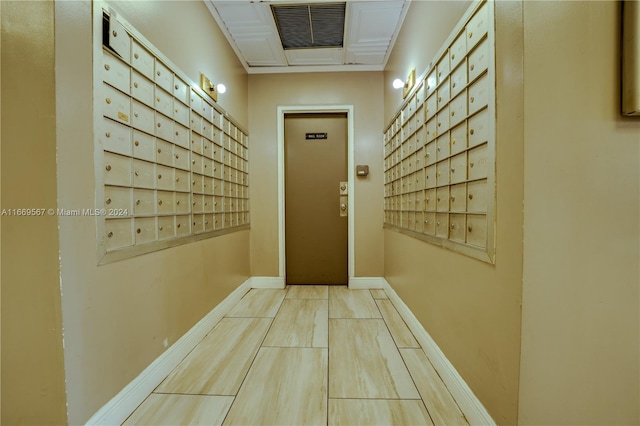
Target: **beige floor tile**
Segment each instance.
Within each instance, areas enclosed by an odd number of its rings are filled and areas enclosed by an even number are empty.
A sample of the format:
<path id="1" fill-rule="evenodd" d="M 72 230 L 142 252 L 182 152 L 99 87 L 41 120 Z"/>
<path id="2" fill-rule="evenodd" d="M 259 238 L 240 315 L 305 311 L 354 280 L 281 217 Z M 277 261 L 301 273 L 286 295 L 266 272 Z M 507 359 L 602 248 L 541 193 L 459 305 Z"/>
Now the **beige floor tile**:
<path id="1" fill-rule="evenodd" d="M 315 285 L 292 285 L 287 287 L 288 291 L 286 297 L 288 299 L 328 299 L 328 290 L 329 286 Z"/>
<path id="2" fill-rule="evenodd" d="M 329 426 L 353 426 L 360 425 L 364 426 L 391 425 L 433 425 L 422 401 L 420 400 L 387 400 L 365 399 L 329 399 Z"/>
<path id="3" fill-rule="evenodd" d="M 386 293 L 383 289 L 370 289 L 371 294 L 374 299 L 388 299 L 388 297 Z"/>
<path id="4" fill-rule="evenodd" d="M 264 341 L 263 346 L 298 347 L 328 347 L 328 301 L 315 299 L 285 299 Z"/>
<path id="5" fill-rule="evenodd" d="M 376 300 L 376 304 L 377 304 L 396 344 L 397 348 L 420 348 L 420 346 L 404 321 L 393 305 L 390 300 Z"/>
<path id="6" fill-rule="evenodd" d="M 224 425 L 327 425 L 327 349 L 321 348 L 261 348 L 225 420 Z"/>
<path id="7" fill-rule="evenodd" d="M 259 348 L 273 320 L 265 318 L 224 318 L 196 347 L 157 388 L 155 392 L 164 393 L 202 394 L 217 395 L 235 395 Z"/>
<path id="8" fill-rule="evenodd" d="M 441 425 L 445 426 L 454 425 L 466 425 L 468 424 L 458 406 L 439 376 L 432 366 L 428 358 L 421 349 L 403 349 L 400 351 L 413 378 L 430 415 L 436 426 Z"/>
<path id="9" fill-rule="evenodd" d="M 383 320 L 369 319 L 329 319 L 329 398 L 380 398 L 403 399 L 419 399 L 420 397 L 388 330 Z"/>
<path id="10" fill-rule="evenodd" d="M 221 425 L 234 399 L 233 397 L 223 396 L 181 395 L 151 394 L 126 421 L 123 425 L 129 426 L 134 425 L 142 425 L 146 426 L 153 425 Z"/>
<path id="11" fill-rule="evenodd" d="M 373 298 L 368 290 L 351 290 L 344 286 L 332 286 L 329 290 L 329 318 L 382 318 Z"/>
<path id="12" fill-rule="evenodd" d="M 251 289 L 225 317 L 265 317 L 274 318 L 286 293 L 286 290 L 268 289 Z"/>
<path id="13" fill-rule="evenodd" d="M 372 425 L 377 424 L 430 424 L 430 417 L 436 425 L 467 425 L 465 419 L 455 401 L 421 349 L 397 349 L 396 344 L 402 347 L 417 344 L 389 299 L 374 299 L 382 294 L 365 290 L 349 290 L 345 287 L 309 286 L 292 286 L 285 290 L 251 290 L 231 312 L 239 317 L 224 318 L 196 347 L 127 421 L 126 425 L 137 424 L 153 425 L 216 424 L 255 425 L 260 424 L 280 425 L 327 424 Z M 327 319 L 332 312 L 337 316 L 364 317 L 359 319 L 347 318 Z M 304 345 L 304 347 L 282 347 L 282 345 Z M 317 348 L 306 345 L 322 345 Z"/>

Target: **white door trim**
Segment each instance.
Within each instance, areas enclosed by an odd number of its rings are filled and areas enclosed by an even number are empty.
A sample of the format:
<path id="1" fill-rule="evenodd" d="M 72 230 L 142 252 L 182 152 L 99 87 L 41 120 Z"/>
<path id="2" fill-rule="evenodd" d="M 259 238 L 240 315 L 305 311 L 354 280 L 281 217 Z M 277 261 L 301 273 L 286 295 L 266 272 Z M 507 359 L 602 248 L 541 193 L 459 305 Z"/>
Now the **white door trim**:
<path id="1" fill-rule="evenodd" d="M 347 159 L 348 163 L 348 222 L 348 279 L 353 278 L 355 269 L 355 250 L 354 201 L 355 197 L 354 188 L 354 116 L 354 105 L 324 105 L 320 106 L 309 105 L 305 106 L 278 106 L 277 131 L 278 155 L 278 223 L 279 247 L 279 277 L 286 279 L 285 222 L 285 177 L 284 124 L 285 113 L 329 113 L 343 112 L 347 113 L 348 129 L 347 143 L 348 147 Z M 338 192 L 336 187 L 336 197 Z"/>

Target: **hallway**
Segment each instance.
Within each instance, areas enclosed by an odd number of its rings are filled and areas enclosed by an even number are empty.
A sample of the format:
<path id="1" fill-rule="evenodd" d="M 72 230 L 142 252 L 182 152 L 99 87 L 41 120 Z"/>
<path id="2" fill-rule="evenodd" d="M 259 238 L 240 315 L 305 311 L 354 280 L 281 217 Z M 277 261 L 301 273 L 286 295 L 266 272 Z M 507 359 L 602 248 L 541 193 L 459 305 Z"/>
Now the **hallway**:
<path id="1" fill-rule="evenodd" d="M 309 66 L 303 52 L 280 52 L 281 59 L 304 64 L 281 70 L 275 61 L 247 63 L 216 7 L 232 12 L 245 48 L 259 56 L 273 51 L 250 16 L 235 5 L 258 9 L 261 23 L 282 0 L 248 1 L 8 1 L 0 1 L 2 123 L 1 200 L 1 425 L 29 425 L 212 424 L 372 424 L 376 421 L 389 424 L 640 425 L 640 115 L 627 117 L 623 105 L 627 57 L 629 17 L 640 23 L 640 1 L 348 1 L 345 9 L 390 4 L 407 12 L 380 65 L 372 66 L 369 41 L 358 44 L 357 64 Z M 287 240 L 286 186 L 285 114 L 347 111 L 347 174 L 331 187 L 332 216 L 347 211 L 348 282 L 352 289 L 384 288 L 387 300 L 378 291 L 286 286 L 290 261 Z M 300 135 L 309 146 L 325 144 L 336 131 L 308 126 Z M 305 167 L 305 177 L 316 178 L 328 168 L 323 160 Z M 326 58 L 337 63 L 351 55 L 347 44 Z M 320 228 L 308 212 L 300 220 L 310 232 Z M 382 24 L 360 27 L 377 34 Z M 391 14 L 379 14 L 386 27 Z"/>
<path id="2" fill-rule="evenodd" d="M 285 290 L 251 289 L 123 424 L 128 425 L 193 424 L 224 425 L 358 425 L 388 424 L 421 425 L 467 425 L 466 420 L 414 337 L 383 290 L 350 290 L 342 286 L 288 286 Z"/>

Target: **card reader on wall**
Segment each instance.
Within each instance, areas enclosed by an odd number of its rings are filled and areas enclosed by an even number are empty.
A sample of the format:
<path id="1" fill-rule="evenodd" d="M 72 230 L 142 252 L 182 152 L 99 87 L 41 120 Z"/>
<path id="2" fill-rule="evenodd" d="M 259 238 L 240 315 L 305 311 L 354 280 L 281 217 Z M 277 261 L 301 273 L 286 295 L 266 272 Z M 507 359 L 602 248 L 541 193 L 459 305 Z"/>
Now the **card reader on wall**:
<path id="1" fill-rule="evenodd" d="M 357 165 L 356 168 L 356 175 L 359 177 L 364 177 L 368 176 L 369 172 L 369 166 L 367 165 Z"/>

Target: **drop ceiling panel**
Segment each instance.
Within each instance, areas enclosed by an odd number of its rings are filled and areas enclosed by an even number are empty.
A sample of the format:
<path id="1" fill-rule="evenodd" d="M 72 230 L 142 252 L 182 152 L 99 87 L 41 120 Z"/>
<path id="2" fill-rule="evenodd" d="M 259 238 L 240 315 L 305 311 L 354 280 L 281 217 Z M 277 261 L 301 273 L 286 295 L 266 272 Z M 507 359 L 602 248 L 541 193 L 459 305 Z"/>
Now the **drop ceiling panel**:
<path id="1" fill-rule="evenodd" d="M 239 49 L 249 66 L 286 66 L 287 63 L 279 44 L 277 40 L 267 37 L 263 34 L 257 33 L 258 34 L 237 36 L 236 42 Z"/>
<path id="2" fill-rule="evenodd" d="M 347 48 L 345 56 L 345 62 L 349 64 L 371 65 L 375 65 L 384 62 L 385 57 L 387 49 L 385 45 L 383 48 L 378 48 L 374 47 L 368 48 Z"/>
<path id="3" fill-rule="evenodd" d="M 288 60 L 289 65 L 295 66 L 304 65 L 338 65 L 343 64 L 343 49 L 337 48 L 317 48 L 313 49 L 289 49 L 284 52 Z"/>
<path id="4" fill-rule="evenodd" d="M 355 2 L 351 3 L 351 14 L 350 23 L 346 37 L 348 46 L 368 44 L 384 44 L 389 45 L 395 32 L 398 28 L 399 20 L 404 2 L 403 0 L 397 1 L 371 2 Z"/>
<path id="5" fill-rule="evenodd" d="M 223 23 L 225 32 L 231 43 L 235 45 L 236 52 L 240 54 L 248 67 L 283 66 L 287 65 L 273 21 L 270 8 L 267 4 L 241 1 L 223 1 L 214 3 L 214 7 Z"/>
<path id="6" fill-rule="evenodd" d="M 253 30 L 257 27 L 264 27 L 272 29 L 272 20 L 269 6 L 265 4 L 242 1 L 215 1 L 215 7 L 222 18 L 226 26 L 232 31 Z"/>

